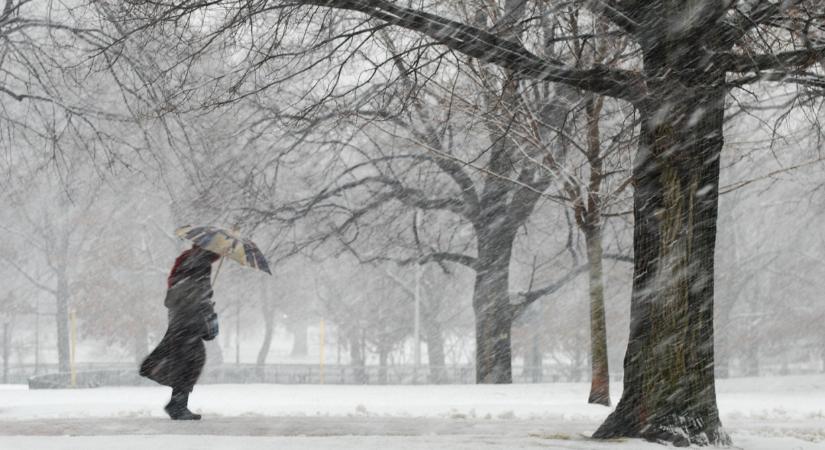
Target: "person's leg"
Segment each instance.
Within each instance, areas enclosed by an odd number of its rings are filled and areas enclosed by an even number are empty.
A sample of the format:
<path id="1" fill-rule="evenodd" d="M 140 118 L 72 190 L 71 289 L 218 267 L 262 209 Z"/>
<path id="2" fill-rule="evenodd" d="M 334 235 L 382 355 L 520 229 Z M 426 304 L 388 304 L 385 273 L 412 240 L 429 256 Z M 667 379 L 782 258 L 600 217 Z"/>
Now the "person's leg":
<path id="1" fill-rule="evenodd" d="M 201 415 L 192 413 L 188 408 L 188 398 L 192 388 L 173 388 L 172 396 L 169 403 L 166 405 L 165 410 L 172 420 L 201 420 Z"/>

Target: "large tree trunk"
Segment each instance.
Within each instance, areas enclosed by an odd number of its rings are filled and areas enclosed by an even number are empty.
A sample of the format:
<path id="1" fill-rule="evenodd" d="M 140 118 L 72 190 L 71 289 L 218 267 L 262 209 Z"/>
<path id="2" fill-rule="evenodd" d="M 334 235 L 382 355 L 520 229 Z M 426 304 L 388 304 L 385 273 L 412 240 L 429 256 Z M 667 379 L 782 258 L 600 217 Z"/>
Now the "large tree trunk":
<path id="1" fill-rule="evenodd" d="M 610 406 L 609 376 L 604 296 L 602 232 L 599 222 L 585 227 L 585 237 L 587 252 L 589 275 L 590 318 L 591 368 L 591 386 L 588 403 Z"/>
<path id="2" fill-rule="evenodd" d="M 639 107 L 642 121 L 640 146 L 634 169 L 634 255 L 635 259 L 629 343 L 624 363 L 624 391 L 616 409 L 593 436 L 601 438 L 637 436 L 684 445 L 725 444 L 731 442 L 722 429 L 716 403 L 714 372 L 713 302 L 714 298 L 714 255 L 718 202 L 719 158 L 722 147 L 725 91 L 723 87 L 724 74 L 710 67 L 694 70 L 683 69 L 677 63 L 687 61 L 692 69 L 696 64 L 692 54 L 673 52 L 666 43 L 645 53 L 645 66 L 648 76 L 649 100 Z"/>
<path id="3" fill-rule="evenodd" d="M 511 355 L 511 329 L 514 311 L 509 301 L 509 268 L 512 240 L 507 235 L 493 238 L 492 233 L 486 234 L 488 239 L 478 239 L 481 243 L 477 265 L 473 301 L 476 329 L 476 382 L 490 384 L 512 383 Z"/>

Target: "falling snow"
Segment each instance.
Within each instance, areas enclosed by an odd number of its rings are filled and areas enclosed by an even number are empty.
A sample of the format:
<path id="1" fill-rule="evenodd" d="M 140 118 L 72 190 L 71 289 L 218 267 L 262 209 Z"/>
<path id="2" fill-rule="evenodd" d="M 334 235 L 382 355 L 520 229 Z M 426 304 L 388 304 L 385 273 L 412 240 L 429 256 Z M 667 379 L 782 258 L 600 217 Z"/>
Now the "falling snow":
<path id="1" fill-rule="evenodd" d="M 595 449 L 725 445 L 752 449 L 825 447 L 825 303 L 822 158 L 825 85 L 825 1 L 717 0 L 543 2 L 522 0 L 427 2 L 339 0 L 177 2 L 68 0 L 60 3 L 6 0 L 0 15 L 0 229 L 6 234 L 0 247 L 0 364 L 0 449 L 141 448 L 172 445 L 187 448 L 550 448 Z"/>

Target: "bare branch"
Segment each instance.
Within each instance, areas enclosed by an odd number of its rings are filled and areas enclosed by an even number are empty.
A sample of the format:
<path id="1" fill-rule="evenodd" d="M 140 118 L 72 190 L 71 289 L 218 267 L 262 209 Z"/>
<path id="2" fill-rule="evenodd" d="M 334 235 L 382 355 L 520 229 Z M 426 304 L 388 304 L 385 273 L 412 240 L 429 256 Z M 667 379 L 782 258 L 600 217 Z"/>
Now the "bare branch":
<path id="1" fill-rule="evenodd" d="M 25 277 L 32 285 L 42 290 L 57 296 L 57 291 L 53 288 L 50 287 L 43 284 L 37 280 L 21 267 L 14 261 L 9 258 L 3 256 L 3 259 L 15 269 L 19 273 Z"/>
<path id="2" fill-rule="evenodd" d="M 300 4 L 314 5 L 361 12 L 388 23 L 422 33 L 448 47 L 484 62 L 494 64 L 511 71 L 515 74 L 528 78 L 562 83 L 604 95 L 629 101 L 634 103 L 644 98 L 645 91 L 642 77 L 635 72 L 598 66 L 584 70 L 572 68 L 557 60 L 542 59 L 525 48 L 522 44 L 505 39 L 487 31 L 429 13 L 399 6 L 388 1 L 342 0 L 307 0 L 296 2 Z"/>
<path id="3" fill-rule="evenodd" d="M 560 279 L 542 288 L 526 292 L 519 292 L 515 298 L 522 301 L 512 304 L 516 316 L 520 314 L 531 304 L 544 296 L 549 295 L 557 291 L 581 274 L 588 270 L 588 265 L 584 264 L 573 269 Z"/>
<path id="4" fill-rule="evenodd" d="M 736 55 L 728 53 L 718 55 L 719 60 L 726 71 L 742 73 L 750 72 L 771 71 L 780 71 L 783 73 L 789 74 L 797 72 L 813 65 L 825 57 L 825 45 L 798 50 L 778 53 L 754 55 Z"/>

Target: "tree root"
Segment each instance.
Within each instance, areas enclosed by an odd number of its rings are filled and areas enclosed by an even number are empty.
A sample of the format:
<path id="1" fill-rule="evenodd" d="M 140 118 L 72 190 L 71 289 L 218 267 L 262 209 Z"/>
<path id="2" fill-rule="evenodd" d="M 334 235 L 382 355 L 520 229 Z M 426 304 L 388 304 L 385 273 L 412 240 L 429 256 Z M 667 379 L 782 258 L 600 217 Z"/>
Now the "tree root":
<path id="1" fill-rule="evenodd" d="M 663 444 L 670 444 L 676 447 L 701 446 L 728 446 L 732 445 L 732 440 L 719 423 L 708 426 L 699 418 L 693 418 L 678 416 L 670 416 L 658 419 L 657 423 L 642 426 L 632 421 L 626 416 L 619 416 L 616 411 L 608 417 L 604 424 L 593 434 L 593 438 L 600 439 L 610 439 L 623 437 L 630 438 L 640 438 Z"/>

